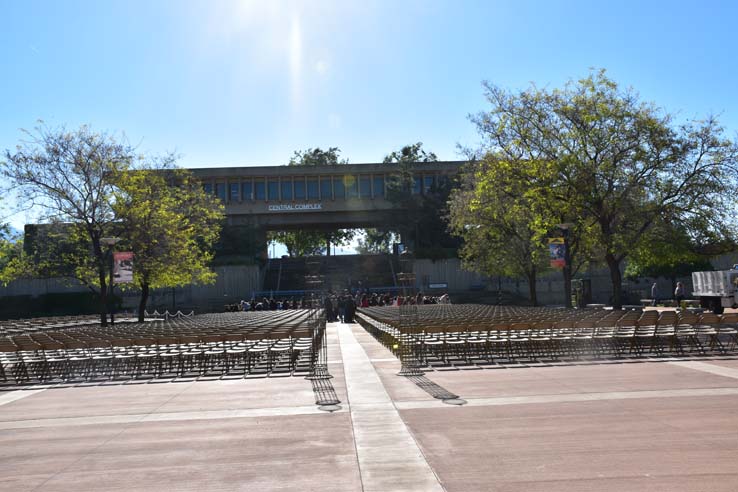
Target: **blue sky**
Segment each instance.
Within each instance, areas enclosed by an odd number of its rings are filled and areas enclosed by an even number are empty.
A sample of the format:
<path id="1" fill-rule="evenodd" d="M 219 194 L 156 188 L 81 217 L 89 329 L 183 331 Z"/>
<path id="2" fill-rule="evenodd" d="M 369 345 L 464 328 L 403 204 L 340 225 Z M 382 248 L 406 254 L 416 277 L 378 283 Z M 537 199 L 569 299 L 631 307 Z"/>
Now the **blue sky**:
<path id="1" fill-rule="evenodd" d="M 532 83 L 555 88 L 587 74 L 590 67 L 605 68 L 618 83 L 635 87 L 645 100 L 653 101 L 683 119 L 717 113 L 732 137 L 738 130 L 738 43 L 735 36 L 738 1 L 657 2 L 527 1 L 256 1 L 236 0 L 76 1 L 0 0 L 0 149 L 12 148 L 22 136 L 20 128 L 32 128 L 37 120 L 73 128 L 86 122 L 99 130 L 121 132 L 144 153 L 179 152 L 182 166 L 283 165 L 298 148 L 338 146 L 351 162 L 375 162 L 405 144 L 420 141 L 442 159 L 458 159 L 457 144 L 472 146 L 479 140 L 467 116 L 486 107 L 480 84 L 483 79 L 514 90 Z"/>

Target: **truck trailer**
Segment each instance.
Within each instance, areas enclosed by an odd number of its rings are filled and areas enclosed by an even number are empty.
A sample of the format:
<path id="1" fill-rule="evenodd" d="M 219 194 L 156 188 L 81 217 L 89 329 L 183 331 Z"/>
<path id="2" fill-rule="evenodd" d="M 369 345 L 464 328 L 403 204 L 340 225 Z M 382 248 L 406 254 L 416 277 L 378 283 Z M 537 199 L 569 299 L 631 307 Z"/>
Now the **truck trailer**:
<path id="1" fill-rule="evenodd" d="M 734 265 L 733 269 L 720 271 L 692 272 L 693 296 L 700 300 L 701 307 L 712 311 L 717 314 L 721 314 L 726 307 L 735 308 L 738 304 L 738 269 L 738 265 Z"/>

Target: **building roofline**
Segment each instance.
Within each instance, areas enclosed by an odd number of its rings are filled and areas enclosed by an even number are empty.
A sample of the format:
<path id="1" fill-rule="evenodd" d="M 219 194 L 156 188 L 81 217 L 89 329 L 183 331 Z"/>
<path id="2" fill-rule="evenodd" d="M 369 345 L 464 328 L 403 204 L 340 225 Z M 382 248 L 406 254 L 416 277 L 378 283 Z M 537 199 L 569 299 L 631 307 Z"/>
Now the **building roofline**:
<path id="1" fill-rule="evenodd" d="M 283 171 L 288 169 L 296 172 L 292 174 L 303 174 L 305 170 L 310 174 L 320 173 L 322 171 L 329 171 L 333 173 L 340 170 L 353 171 L 358 171 L 363 168 L 380 169 L 390 169 L 396 167 L 398 163 L 391 163 L 387 164 L 381 163 L 352 163 L 331 165 L 315 166 L 291 166 L 285 165 L 263 166 L 232 166 L 210 167 L 192 167 L 186 168 L 196 174 L 202 175 L 228 173 L 235 173 L 256 174 L 263 172 L 273 173 L 277 170 Z M 412 163 L 411 167 L 416 168 L 428 168 L 432 169 L 457 168 L 467 163 L 469 161 L 435 161 L 431 162 L 416 162 Z"/>

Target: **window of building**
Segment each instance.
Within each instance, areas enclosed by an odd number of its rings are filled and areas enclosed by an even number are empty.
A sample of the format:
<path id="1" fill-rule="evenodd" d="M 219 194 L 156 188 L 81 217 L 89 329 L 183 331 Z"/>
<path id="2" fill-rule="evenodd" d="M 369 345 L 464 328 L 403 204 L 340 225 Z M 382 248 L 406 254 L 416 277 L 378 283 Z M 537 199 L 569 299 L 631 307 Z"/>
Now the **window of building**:
<path id="1" fill-rule="evenodd" d="M 366 175 L 361 175 L 359 178 L 359 193 L 362 198 L 371 198 L 371 183 L 370 176 Z"/>
<path id="2" fill-rule="evenodd" d="M 413 176 L 413 184 L 412 193 L 415 194 L 420 194 L 422 189 L 422 180 L 421 176 Z"/>
<path id="3" fill-rule="evenodd" d="M 270 201 L 279 201 L 279 181 L 276 179 L 269 179 L 267 183 L 267 199 Z"/>
<path id="4" fill-rule="evenodd" d="M 344 182 L 346 193 L 346 198 L 358 198 L 358 181 L 355 176 L 351 175 L 346 175 L 348 176 L 344 176 Z"/>
<path id="5" fill-rule="evenodd" d="M 376 174 L 373 178 L 373 197 L 384 197 L 384 176 L 376 176 Z"/>
<path id="6" fill-rule="evenodd" d="M 229 200 L 233 202 L 234 201 L 239 201 L 240 197 L 239 196 L 240 188 L 239 183 L 230 183 L 230 187 L 229 185 L 230 191 Z"/>
<path id="7" fill-rule="evenodd" d="M 254 199 L 252 182 L 250 181 L 245 181 L 241 183 L 242 193 L 242 200 L 246 201 L 250 201 Z"/>
<path id="8" fill-rule="evenodd" d="M 435 183 L 435 176 L 431 175 L 425 175 L 423 181 L 423 192 L 427 194 L 428 193 L 430 192 L 433 187 Z"/>
<path id="9" fill-rule="evenodd" d="M 224 183 L 216 183 L 215 187 L 216 195 L 218 198 L 225 202 L 226 200 L 226 184 Z"/>
<path id="10" fill-rule="evenodd" d="M 292 200 L 292 178 L 282 178 L 281 183 L 281 200 L 286 201 Z"/>
<path id="11" fill-rule="evenodd" d="M 213 190 L 212 183 L 203 183 L 203 190 L 204 190 L 206 194 L 212 194 L 213 192 Z"/>
<path id="12" fill-rule="evenodd" d="M 294 196 L 295 200 L 305 200 L 305 182 L 304 178 L 295 178 L 294 183 Z"/>
<path id="13" fill-rule="evenodd" d="M 258 179 L 254 181 L 254 194 L 255 200 L 259 200 L 263 201 L 266 200 L 265 183 L 264 179 Z"/>
<path id="14" fill-rule="evenodd" d="M 344 181 L 342 177 L 337 177 L 333 182 L 333 190 L 335 199 L 341 199 L 345 198 L 345 190 Z"/>
<path id="15" fill-rule="evenodd" d="M 322 200 L 327 200 L 333 198 L 331 178 L 329 177 L 321 177 L 320 180 L 320 196 Z"/>
<path id="16" fill-rule="evenodd" d="M 307 181 L 307 196 L 309 200 L 315 200 L 319 199 L 319 182 L 317 178 L 309 178 Z"/>

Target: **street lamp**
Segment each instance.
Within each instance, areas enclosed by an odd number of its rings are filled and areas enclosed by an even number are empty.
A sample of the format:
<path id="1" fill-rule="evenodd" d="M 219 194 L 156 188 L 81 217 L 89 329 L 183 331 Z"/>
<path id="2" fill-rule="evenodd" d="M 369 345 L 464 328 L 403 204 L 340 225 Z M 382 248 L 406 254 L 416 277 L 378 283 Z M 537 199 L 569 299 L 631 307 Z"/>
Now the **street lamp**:
<path id="1" fill-rule="evenodd" d="M 117 237 L 100 237 L 100 243 L 108 248 L 109 264 L 110 269 L 108 291 L 108 309 L 110 316 L 111 325 L 114 325 L 114 316 L 112 306 L 113 283 L 114 279 L 114 264 L 113 249 L 116 243 L 118 243 L 121 239 Z"/>

